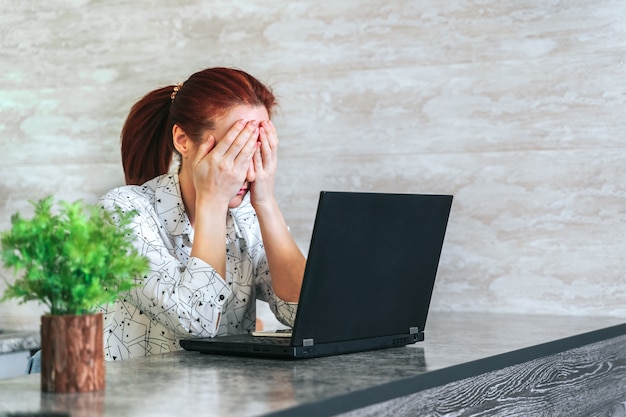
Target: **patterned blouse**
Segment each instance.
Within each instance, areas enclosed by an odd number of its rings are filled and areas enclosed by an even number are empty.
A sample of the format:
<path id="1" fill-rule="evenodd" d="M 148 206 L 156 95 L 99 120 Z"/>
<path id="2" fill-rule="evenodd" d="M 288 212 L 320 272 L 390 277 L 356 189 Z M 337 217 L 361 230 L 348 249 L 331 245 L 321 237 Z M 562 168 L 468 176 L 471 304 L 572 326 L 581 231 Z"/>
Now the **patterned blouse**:
<path id="1" fill-rule="evenodd" d="M 106 209 L 136 210 L 137 214 L 131 225 L 134 235 L 134 246 L 149 259 L 149 271 L 142 277 L 137 277 L 140 285 L 109 306 L 103 306 L 105 355 L 108 361 L 172 351 L 180 349 L 178 339 L 185 338 L 248 333 L 254 330 L 256 318 L 256 298 L 266 301 L 279 321 L 289 326 L 293 325 L 297 304 L 283 301 L 274 294 L 257 216 L 247 196 L 239 207 L 230 210 L 227 216 L 226 251 L 226 276 L 224 280 L 208 263 L 190 256 L 194 233 L 184 208 L 177 174 L 171 173 L 153 179 L 140 186 L 124 186 L 112 190 L 101 198 L 100 204 Z"/>

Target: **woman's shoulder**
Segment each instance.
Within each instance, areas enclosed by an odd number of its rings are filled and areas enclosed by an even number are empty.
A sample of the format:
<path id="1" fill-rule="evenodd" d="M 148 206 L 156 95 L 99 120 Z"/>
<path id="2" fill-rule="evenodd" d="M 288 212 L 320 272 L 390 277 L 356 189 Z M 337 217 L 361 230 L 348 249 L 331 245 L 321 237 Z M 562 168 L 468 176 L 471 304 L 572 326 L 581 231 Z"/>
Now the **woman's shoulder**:
<path id="1" fill-rule="evenodd" d="M 153 206 L 155 195 L 155 190 L 157 182 L 157 178 L 156 178 L 141 185 L 127 185 L 114 188 L 105 193 L 99 200 L 99 204 L 105 208 L 112 208 L 119 207 L 123 209 L 139 209 L 144 208 L 147 206 Z"/>

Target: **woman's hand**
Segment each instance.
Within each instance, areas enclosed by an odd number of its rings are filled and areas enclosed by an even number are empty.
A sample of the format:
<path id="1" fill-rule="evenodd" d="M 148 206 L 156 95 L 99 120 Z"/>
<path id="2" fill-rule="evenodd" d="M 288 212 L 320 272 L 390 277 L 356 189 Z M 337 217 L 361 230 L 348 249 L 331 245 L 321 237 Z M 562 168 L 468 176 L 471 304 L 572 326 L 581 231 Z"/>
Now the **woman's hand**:
<path id="1" fill-rule="evenodd" d="M 275 127 L 271 121 L 264 121 L 259 124 L 258 146 L 253 156 L 253 164 L 251 169 L 254 169 L 255 177 L 254 182 L 250 185 L 251 195 L 251 203 L 255 208 L 274 201 L 274 192 L 275 178 L 277 163 L 278 140 Z"/>
<path id="2" fill-rule="evenodd" d="M 225 242 L 226 228 L 225 216 L 231 199 L 236 195 L 244 182 L 256 148 L 259 133 L 258 122 L 252 121 L 246 122 L 239 120 L 228 129 L 222 138 L 216 140 L 214 135 L 208 135 L 207 139 L 199 146 L 192 162 L 192 179 L 195 190 L 195 200 L 193 225 L 195 230 L 195 237 L 190 255 L 203 260 L 213 267 L 222 278 L 226 278 L 226 246 Z"/>
<path id="3" fill-rule="evenodd" d="M 253 165 L 256 177 L 251 186 L 251 202 L 257 214 L 272 280 L 272 286 L 276 295 L 282 300 L 290 302 L 298 302 L 306 260 L 290 233 L 274 194 L 274 188 L 277 163 L 278 140 L 275 128 L 271 121 L 262 121 L 259 127 L 259 143 L 253 157 Z"/>
<path id="4" fill-rule="evenodd" d="M 209 198 L 214 202 L 226 204 L 237 194 L 244 182 L 257 146 L 257 140 L 259 136 L 258 122 L 238 120 L 227 132 L 224 137 L 218 140 L 211 134 L 199 147 L 193 165 L 193 179 L 197 199 Z"/>

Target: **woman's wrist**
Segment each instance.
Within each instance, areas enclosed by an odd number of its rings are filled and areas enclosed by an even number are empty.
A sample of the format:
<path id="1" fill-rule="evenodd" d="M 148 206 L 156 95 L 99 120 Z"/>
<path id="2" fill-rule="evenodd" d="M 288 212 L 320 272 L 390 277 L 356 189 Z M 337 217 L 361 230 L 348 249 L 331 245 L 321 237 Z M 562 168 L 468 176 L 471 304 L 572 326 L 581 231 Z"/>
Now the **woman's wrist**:
<path id="1" fill-rule="evenodd" d="M 252 199 L 251 201 L 257 215 L 260 218 L 271 216 L 278 214 L 280 214 L 280 210 L 276 198 L 272 196 L 259 201 L 257 199 L 252 202 Z"/>
<path id="2" fill-rule="evenodd" d="M 212 195 L 207 195 L 197 194 L 195 201 L 195 208 L 197 216 L 201 214 L 221 215 L 226 215 L 228 208 L 229 200 L 220 198 Z"/>
<path id="3" fill-rule="evenodd" d="M 197 257 L 203 260 L 214 268 L 219 275 L 224 279 L 226 271 L 226 263 L 225 259 L 226 249 L 225 243 L 226 227 L 226 218 L 228 207 L 227 205 L 196 199 L 196 212 L 194 228 L 194 238 L 191 252 L 191 256 Z"/>

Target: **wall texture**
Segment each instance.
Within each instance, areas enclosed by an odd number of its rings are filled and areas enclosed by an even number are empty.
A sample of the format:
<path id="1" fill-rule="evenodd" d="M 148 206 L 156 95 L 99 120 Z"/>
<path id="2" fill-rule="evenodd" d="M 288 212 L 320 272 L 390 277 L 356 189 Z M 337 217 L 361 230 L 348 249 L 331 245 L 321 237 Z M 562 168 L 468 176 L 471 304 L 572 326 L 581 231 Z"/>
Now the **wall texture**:
<path id="1" fill-rule="evenodd" d="M 148 90 L 182 81 L 194 71 L 211 66 L 239 66 L 272 85 L 282 105 L 275 120 L 281 141 L 278 195 L 298 243 L 306 252 L 319 190 L 348 190 L 455 194 L 455 199 L 431 308 L 441 310 L 626 316 L 625 246 L 626 226 L 626 141 L 624 137 L 626 93 L 626 8 L 621 0 L 589 1 L 528 0 L 511 2 L 493 0 L 423 1 L 221 1 L 181 0 L 174 2 L 103 0 L 3 1 L 0 11 L 0 229 L 7 229 L 12 212 L 30 212 L 28 201 L 53 193 L 58 199 L 95 201 L 99 195 L 123 182 L 119 153 L 119 131 L 130 106 Z M 0 324 L 37 328 L 41 308 L 35 305 L 0 304 Z M 11 279 L 11 272 L 0 269 L 1 277 Z"/>

